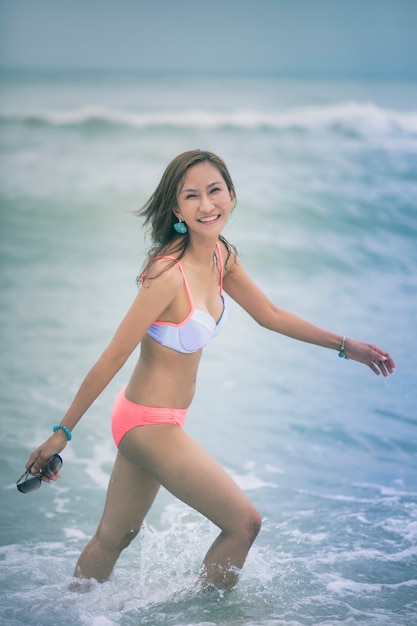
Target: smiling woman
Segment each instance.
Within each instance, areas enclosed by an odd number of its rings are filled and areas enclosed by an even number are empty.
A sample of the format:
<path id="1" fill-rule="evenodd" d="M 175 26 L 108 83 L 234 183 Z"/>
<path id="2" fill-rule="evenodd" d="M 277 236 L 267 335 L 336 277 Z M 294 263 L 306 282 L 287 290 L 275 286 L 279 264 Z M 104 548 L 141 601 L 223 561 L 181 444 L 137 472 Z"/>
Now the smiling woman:
<path id="1" fill-rule="evenodd" d="M 2 297 L 0 333 L 3 353 L 0 438 L 3 478 L 0 536 L 0 622 L 9 626 L 106 623 L 127 626 L 177 626 L 204 622 L 265 626 L 272 624 L 365 623 L 369 626 L 416 622 L 415 555 L 417 502 L 417 394 L 411 337 L 415 337 L 417 313 L 416 135 L 417 83 L 370 81 L 306 81 L 214 76 L 137 75 L 38 73 L 2 77 L 1 133 L 2 167 L 1 263 Z M 76 426 L 64 451 L 61 479 L 25 496 L 14 486 L 32 449 L 39 445 L 64 415 L 89 366 L 102 351 L 136 295 L 135 281 L 152 239 L 131 211 L 145 205 L 173 156 L 198 145 L 222 155 L 230 167 L 238 199 L 234 223 L 221 232 L 240 252 L 239 260 L 274 302 L 343 335 L 360 338 L 379 343 L 399 359 L 395 375 L 381 381 L 371 371 L 330 351 L 293 341 L 262 329 L 223 292 L 229 324 L 203 351 L 199 366 L 197 391 L 186 417 L 185 431 L 225 468 L 262 515 L 263 527 L 250 551 L 236 590 L 223 598 L 191 592 L 204 555 L 220 529 L 161 488 L 139 534 L 119 560 L 109 581 L 75 598 L 68 588 L 76 560 L 97 528 L 117 450 L 111 436 L 110 410 L 137 363 L 139 348 Z M 158 395 L 172 384 L 173 374 L 199 356 L 165 349 L 164 359 L 172 358 Z M 170 321 L 181 322 L 191 311 L 179 265 L 175 262 L 172 283 L 184 296 L 184 309 Z M 204 309 L 215 315 L 221 308 L 218 253 L 210 263 L 217 275 L 213 300 Z M 180 261 L 188 282 L 192 281 L 184 256 Z M 172 241 L 188 239 L 171 228 Z M 132 405 L 126 404 L 125 420 L 133 418 Z M 9 4 L 28 8 L 30 3 L 9 0 Z M 43 0 L 32 4 L 41 16 Z M 219 238 L 224 263 L 228 253 Z M 50 1 L 51 11 L 65 4 Z M 152 288 L 145 279 L 140 290 Z M 160 259 L 162 269 L 172 262 Z"/>
<path id="2" fill-rule="evenodd" d="M 232 191 L 229 191 L 224 180 L 211 182 L 207 182 L 217 178 L 219 173 L 215 167 L 208 162 L 201 164 L 200 168 L 194 168 L 188 173 L 184 182 L 184 186 L 178 195 L 178 206 L 174 212 L 179 219 L 183 220 L 192 228 L 196 222 L 208 226 L 215 225 L 220 220 L 223 228 L 227 221 L 233 207 L 234 195 Z"/>
<path id="3" fill-rule="evenodd" d="M 189 214 L 190 222 L 197 217 L 201 219 L 206 217 L 205 208 L 207 201 L 210 213 L 216 205 L 229 216 L 234 207 L 236 196 L 234 185 L 229 172 L 223 160 L 211 152 L 198 150 L 180 154 L 171 161 L 170 167 L 166 169 L 157 188 L 143 208 L 137 214 L 145 217 L 145 225 L 150 223 L 152 238 L 154 245 L 149 252 L 149 261 L 164 252 L 168 245 L 172 252 L 172 245 L 180 260 L 190 244 L 190 234 L 187 229 L 185 216 L 181 214 L 182 209 L 200 211 L 200 216 Z M 219 238 L 226 247 L 228 260 L 232 252 L 232 248 L 225 238 L 219 233 Z M 200 167 L 197 173 L 189 168 L 198 165 L 205 166 L 203 171 Z M 176 232 L 186 236 L 174 238 L 173 227 Z M 197 193 L 203 194 L 204 198 L 203 207 Z M 221 211 L 214 215 L 220 217 Z M 183 226 L 178 230 L 178 223 Z M 176 217 L 180 221 L 176 223 Z"/>
<path id="4" fill-rule="evenodd" d="M 90 406 L 113 378 L 140 342 L 141 348 L 139 359 L 127 385 L 116 400 L 112 417 L 113 433 L 118 452 L 111 476 L 103 515 L 94 536 L 83 550 L 75 569 L 75 576 L 80 579 L 107 580 L 120 554 L 138 533 L 161 485 L 185 503 L 208 518 L 220 531 L 205 557 L 198 581 L 201 588 L 232 589 L 236 584 L 250 548 L 260 529 L 262 516 L 228 473 L 183 430 L 187 410 L 194 396 L 197 373 L 203 347 L 220 331 L 226 320 L 226 308 L 223 289 L 262 326 L 302 341 L 337 350 L 349 358 L 368 365 L 375 373 L 387 376 L 396 366 L 387 351 L 373 345 L 356 341 L 320 328 L 274 305 L 245 272 L 235 250 L 221 234 L 234 205 L 236 192 L 223 159 L 210 152 L 194 150 L 179 155 L 168 165 L 156 190 L 140 213 L 151 226 L 154 244 L 142 274 L 139 292 L 107 348 L 87 375 L 69 408 L 51 437 L 31 453 L 26 467 L 36 476 L 47 460 L 66 446 L 71 432 Z M 187 227 L 183 235 L 174 228 L 178 217 Z"/>
<path id="5" fill-rule="evenodd" d="M 75 577 L 107 580 L 120 553 L 138 533 L 161 485 L 184 502 L 204 515 L 220 529 L 220 534 L 207 552 L 199 578 L 199 585 L 227 589 L 235 586 L 249 550 L 259 531 L 261 523 L 261 515 L 233 480 L 183 429 L 187 410 L 193 397 L 202 348 L 217 334 L 226 316 L 223 289 L 259 323 L 269 329 L 303 341 L 338 350 L 345 356 L 368 365 L 375 372 L 387 376 L 396 366 L 387 352 L 373 345 L 358 342 L 319 328 L 273 305 L 244 271 L 235 251 L 220 235 L 234 205 L 235 193 L 227 167 L 220 158 L 209 152 L 194 150 L 180 155 L 169 164 L 154 194 L 142 211 L 152 226 L 155 245 L 142 276 L 142 287 L 109 345 L 84 380 L 71 405 L 51 437 L 31 454 L 26 467 L 36 476 L 48 459 L 67 445 L 73 429 L 92 403 L 113 378 L 139 343 L 141 347 L 140 357 L 127 386 L 116 402 L 113 412 L 113 433 L 118 453 L 111 477 L 103 516 L 95 534 L 82 553 L 75 568 Z M 183 236 L 174 230 L 175 216 L 182 218 L 188 226 Z"/>

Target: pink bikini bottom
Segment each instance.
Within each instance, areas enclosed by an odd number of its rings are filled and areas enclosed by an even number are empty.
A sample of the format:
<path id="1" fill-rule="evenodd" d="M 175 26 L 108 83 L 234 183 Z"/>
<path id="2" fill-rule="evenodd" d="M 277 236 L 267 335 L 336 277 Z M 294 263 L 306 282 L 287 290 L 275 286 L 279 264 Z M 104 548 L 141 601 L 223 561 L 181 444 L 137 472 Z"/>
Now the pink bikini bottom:
<path id="1" fill-rule="evenodd" d="M 163 424 L 172 424 L 183 428 L 185 423 L 187 413 L 187 409 L 162 408 L 158 407 L 150 407 L 137 404 L 127 399 L 125 395 L 125 389 L 124 387 L 117 397 L 114 404 L 112 412 L 112 433 L 117 448 L 122 438 L 128 431 L 137 426 Z"/>

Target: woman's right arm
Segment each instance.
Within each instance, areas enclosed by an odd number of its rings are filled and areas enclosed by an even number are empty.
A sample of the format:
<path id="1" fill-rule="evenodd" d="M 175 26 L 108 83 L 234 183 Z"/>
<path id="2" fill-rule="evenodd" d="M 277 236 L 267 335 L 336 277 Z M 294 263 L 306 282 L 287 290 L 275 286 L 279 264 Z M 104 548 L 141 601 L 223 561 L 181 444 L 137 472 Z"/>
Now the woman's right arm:
<path id="1" fill-rule="evenodd" d="M 168 309 L 182 285 L 180 273 L 175 271 L 175 267 L 173 272 L 169 269 L 156 278 L 147 282 L 146 286 L 142 286 L 126 315 L 122 321 L 110 343 L 85 377 L 69 408 L 59 424 L 72 431 L 81 418 L 121 368 L 133 351 L 138 345 L 149 327 L 162 313 Z M 58 453 L 63 450 L 67 443 L 67 436 L 62 429 L 57 429 L 46 441 L 33 451 L 26 465 L 33 474 L 37 474 L 53 454 Z"/>

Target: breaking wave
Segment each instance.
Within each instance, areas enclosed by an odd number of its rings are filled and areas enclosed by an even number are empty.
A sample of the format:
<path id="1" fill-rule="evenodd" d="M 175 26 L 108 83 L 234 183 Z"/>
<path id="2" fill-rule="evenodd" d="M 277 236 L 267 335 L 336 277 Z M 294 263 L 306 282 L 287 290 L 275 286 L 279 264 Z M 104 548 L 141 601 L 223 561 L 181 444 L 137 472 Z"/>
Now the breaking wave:
<path id="1" fill-rule="evenodd" d="M 139 111 L 115 109 L 98 106 L 87 106 L 71 110 L 35 110 L 18 113 L 5 111 L 0 114 L 0 120 L 4 123 L 13 123 L 65 127 L 126 127 L 136 129 L 169 128 L 192 128 L 254 130 L 297 130 L 306 132 L 320 130 L 337 131 L 360 135 L 401 133 L 417 135 L 417 111 L 401 111 L 383 108 L 371 103 L 349 102 L 324 106 L 307 106 L 275 111 L 237 110 L 233 111 L 212 111 L 199 109 L 163 111 Z"/>

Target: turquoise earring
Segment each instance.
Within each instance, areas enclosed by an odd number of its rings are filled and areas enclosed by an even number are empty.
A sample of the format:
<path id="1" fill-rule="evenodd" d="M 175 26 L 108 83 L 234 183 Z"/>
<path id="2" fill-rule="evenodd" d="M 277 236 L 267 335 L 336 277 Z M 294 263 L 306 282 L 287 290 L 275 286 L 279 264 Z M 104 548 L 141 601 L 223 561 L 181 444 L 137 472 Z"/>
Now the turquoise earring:
<path id="1" fill-rule="evenodd" d="M 185 234 L 187 231 L 187 225 L 181 220 L 178 221 L 178 222 L 174 224 L 174 228 L 177 233 L 181 234 Z"/>
<path id="2" fill-rule="evenodd" d="M 233 214 L 236 207 L 236 199 L 234 199 L 234 203 L 231 211 L 228 218 L 227 223 L 229 224 L 233 224 L 235 221 L 234 216 Z"/>

